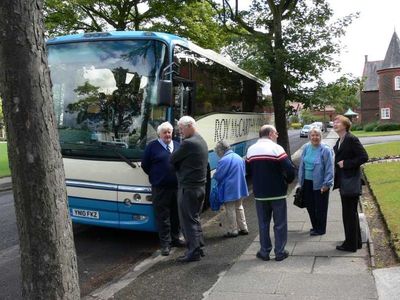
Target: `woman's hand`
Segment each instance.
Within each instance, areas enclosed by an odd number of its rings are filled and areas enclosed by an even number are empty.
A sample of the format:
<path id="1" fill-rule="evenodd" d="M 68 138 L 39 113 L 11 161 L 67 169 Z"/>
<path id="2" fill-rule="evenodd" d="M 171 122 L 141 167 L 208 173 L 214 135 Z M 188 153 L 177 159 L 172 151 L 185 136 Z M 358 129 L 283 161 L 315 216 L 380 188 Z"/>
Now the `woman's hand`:
<path id="1" fill-rule="evenodd" d="M 340 167 L 338 168 L 343 168 L 344 164 L 344 161 L 342 160 L 340 161 L 336 164 Z"/>
<path id="2" fill-rule="evenodd" d="M 329 187 L 323 186 L 320 191 L 321 191 L 321 194 L 325 192 L 329 191 Z"/>

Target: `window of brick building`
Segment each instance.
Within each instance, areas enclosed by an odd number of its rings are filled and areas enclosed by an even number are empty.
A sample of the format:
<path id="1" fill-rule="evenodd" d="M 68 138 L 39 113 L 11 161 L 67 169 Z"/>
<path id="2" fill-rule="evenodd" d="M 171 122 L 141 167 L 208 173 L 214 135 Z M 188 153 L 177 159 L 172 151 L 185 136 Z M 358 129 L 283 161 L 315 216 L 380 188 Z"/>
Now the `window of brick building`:
<path id="1" fill-rule="evenodd" d="M 390 119 L 390 108 L 381 108 L 381 119 Z"/>
<path id="2" fill-rule="evenodd" d="M 400 76 L 396 76 L 395 79 L 395 90 L 400 90 Z"/>

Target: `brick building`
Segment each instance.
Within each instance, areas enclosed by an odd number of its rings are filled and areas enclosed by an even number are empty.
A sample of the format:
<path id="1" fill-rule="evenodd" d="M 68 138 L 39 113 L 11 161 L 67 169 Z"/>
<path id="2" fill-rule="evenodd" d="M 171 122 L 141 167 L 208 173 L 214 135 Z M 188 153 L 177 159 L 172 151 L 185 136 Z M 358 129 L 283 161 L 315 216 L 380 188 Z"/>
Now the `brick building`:
<path id="1" fill-rule="evenodd" d="M 368 61 L 368 57 L 365 55 L 365 61 L 363 75 L 365 81 L 361 95 L 361 123 L 365 124 L 376 121 L 383 123 L 400 123 L 400 41 L 395 31 L 394 32 L 385 56 L 384 61 Z"/>

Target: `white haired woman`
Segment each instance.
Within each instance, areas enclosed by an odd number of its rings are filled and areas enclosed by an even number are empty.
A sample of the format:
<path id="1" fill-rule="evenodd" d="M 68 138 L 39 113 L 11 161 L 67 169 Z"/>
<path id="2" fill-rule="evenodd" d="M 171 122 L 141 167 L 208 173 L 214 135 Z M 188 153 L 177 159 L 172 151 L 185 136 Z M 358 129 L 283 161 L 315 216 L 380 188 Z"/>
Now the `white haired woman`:
<path id="1" fill-rule="evenodd" d="M 224 225 L 225 237 L 236 237 L 239 235 L 248 235 L 248 230 L 244 210 L 242 203 L 244 197 L 248 196 L 248 191 L 245 176 L 245 162 L 241 157 L 230 149 L 230 145 L 225 141 L 223 140 L 218 142 L 215 148 L 215 152 L 220 159 L 218 163 L 216 171 L 213 177 L 218 183 L 218 192 L 219 200 L 224 203 L 226 212 Z"/>
<path id="2" fill-rule="evenodd" d="M 309 139 L 310 141 L 305 147 L 302 154 L 299 169 L 298 179 L 303 191 L 304 198 L 309 215 L 312 227 L 310 231 L 310 235 L 322 235 L 326 233 L 327 216 L 329 196 L 329 191 L 333 184 L 333 151 L 328 145 L 321 143 L 322 137 L 321 129 L 317 127 L 312 127 L 309 133 Z"/>

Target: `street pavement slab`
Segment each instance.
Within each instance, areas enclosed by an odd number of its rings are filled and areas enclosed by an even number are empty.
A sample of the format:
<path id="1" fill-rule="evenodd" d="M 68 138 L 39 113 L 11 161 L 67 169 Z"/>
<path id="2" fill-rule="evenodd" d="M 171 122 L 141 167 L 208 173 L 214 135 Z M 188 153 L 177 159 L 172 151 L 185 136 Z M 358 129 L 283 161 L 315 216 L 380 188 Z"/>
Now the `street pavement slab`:
<path id="1" fill-rule="evenodd" d="M 378 269 L 374 270 L 373 272 L 375 279 L 378 291 L 379 299 L 382 300 L 391 300 L 400 298 L 400 267 L 390 267 L 392 268 Z"/>

